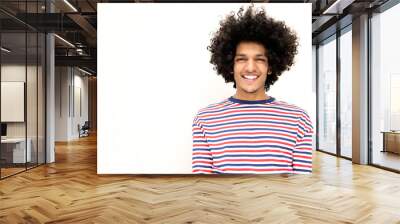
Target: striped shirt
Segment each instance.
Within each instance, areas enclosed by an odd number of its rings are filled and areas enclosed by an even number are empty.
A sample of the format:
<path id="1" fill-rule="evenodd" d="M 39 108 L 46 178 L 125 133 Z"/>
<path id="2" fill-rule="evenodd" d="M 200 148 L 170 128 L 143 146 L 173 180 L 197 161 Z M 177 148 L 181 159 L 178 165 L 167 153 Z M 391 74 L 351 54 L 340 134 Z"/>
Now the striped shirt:
<path id="1" fill-rule="evenodd" d="M 192 127 L 193 133 L 192 173 L 254 173 L 261 174 L 284 173 L 312 173 L 312 141 L 313 127 L 309 116 L 302 108 L 272 98 L 254 101 L 242 100 L 231 97 L 220 102 L 209 106 L 200 110 L 194 118 Z"/>

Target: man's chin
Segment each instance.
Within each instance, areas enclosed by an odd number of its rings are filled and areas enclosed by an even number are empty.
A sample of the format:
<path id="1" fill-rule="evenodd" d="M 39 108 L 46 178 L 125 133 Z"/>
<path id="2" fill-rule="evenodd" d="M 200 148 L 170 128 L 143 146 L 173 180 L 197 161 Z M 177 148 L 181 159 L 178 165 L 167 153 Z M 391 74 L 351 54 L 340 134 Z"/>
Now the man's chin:
<path id="1" fill-rule="evenodd" d="M 245 93 L 250 94 L 256 94 L 258 92 L 255 90 L 253 91 L 244 91 Z"/>
<path id="2" fill-rule="evenodd" d="M 242 88 L 242 91 L 249 94 L 253 94 L 258 92 L 260 90 L 253 88 Z"/>

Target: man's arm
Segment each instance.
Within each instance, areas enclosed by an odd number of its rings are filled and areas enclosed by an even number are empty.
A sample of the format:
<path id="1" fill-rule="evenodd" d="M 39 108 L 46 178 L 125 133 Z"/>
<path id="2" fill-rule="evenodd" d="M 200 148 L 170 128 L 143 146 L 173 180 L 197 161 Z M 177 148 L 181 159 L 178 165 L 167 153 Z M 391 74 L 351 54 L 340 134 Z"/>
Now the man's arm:
<path id="1" fill-rule="evenodd" d="M 207 174 L 212 173 L 212 159 L 210 151 L 209 146 L 204 135 L 204 132 L 200 125 L 199 125 L 197 117 L 194 120 L 192 127 L 193 138 L 192 159 L 192 172 L 197 174 L 204 173 L 202 174 Z"/>
<path id="2" fill-rule="evenodd" d="M 296 141 L 296 145 L 293 152 L 293 173 L 297 173 L 301 174 L 312 173 L 312 152 L 313 154 L 312 143 L 313 127 L 309 117 L 305 112 L 299 120 L 299 126 L 298 137 Z"/>

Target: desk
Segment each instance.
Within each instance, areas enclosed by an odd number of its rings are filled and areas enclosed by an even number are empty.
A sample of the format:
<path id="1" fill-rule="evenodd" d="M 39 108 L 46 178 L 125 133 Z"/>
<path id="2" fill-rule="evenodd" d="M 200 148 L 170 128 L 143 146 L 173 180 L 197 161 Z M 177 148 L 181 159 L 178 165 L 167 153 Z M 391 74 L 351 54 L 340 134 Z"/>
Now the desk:
<path id="1" fill-rule="evenodd" d="M 4 139 L 1 139 L 2 149 L 1 148 L 2 152 L 1 151 L 2 157 L 7 161 L 5 162 L 14 163 L 20 163 L 31 162 L 31 146 L 32 142 L 30 138 L 27 139 L 28 144 L 27 145 L 26 155 L 25 152 L 25 138 L 8 138 Z"/>
<path id="2" fill-rule="evenodd" d="M 382 132 L 383 134 L 383 152 L 390 152 L 398 154 L 400 154 L 400 131 L 391 131 L 387 132 Z"/>

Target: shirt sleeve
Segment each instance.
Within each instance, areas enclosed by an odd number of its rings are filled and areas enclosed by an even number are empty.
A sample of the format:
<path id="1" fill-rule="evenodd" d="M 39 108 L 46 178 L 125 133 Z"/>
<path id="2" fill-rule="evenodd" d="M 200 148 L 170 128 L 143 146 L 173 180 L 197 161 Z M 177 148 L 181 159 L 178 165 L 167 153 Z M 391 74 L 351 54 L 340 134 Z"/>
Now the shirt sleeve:
<path id="1" fill-rule="evenodd" d="M 208 174 L 212 173 L 212 158 L 208 143 L 205 137 L 205 133 L 202 127 L 199 123 L 198 117 L 196 116 L 193 122 L 192 129 L 193 142 L 192 155 L 192 173 L 199 174 Z"/>
<path id="2" fill-rule="evenodd" d="M 298 132 L 297 136 L 296 143 L 293 153 L 293 164 L 292 162 L 293 169 L 293 173 L 300 174 L 308 174 L 312 172 L 312 155 L 313 151 L 312 142 L 312 137 L 314 132 L 313 127 L 311 120 L 305 111 L 299 119 L 298 128 Z"/>

